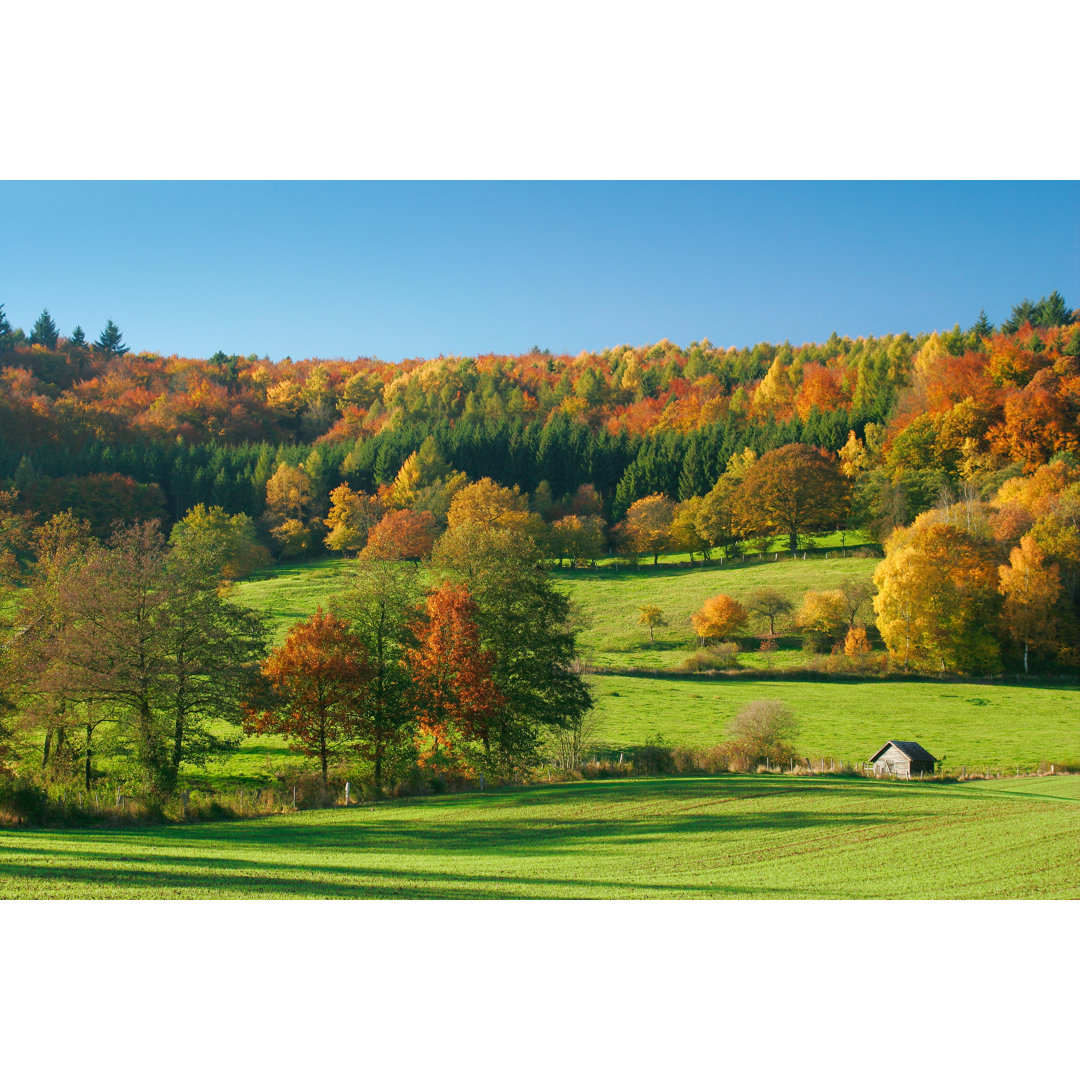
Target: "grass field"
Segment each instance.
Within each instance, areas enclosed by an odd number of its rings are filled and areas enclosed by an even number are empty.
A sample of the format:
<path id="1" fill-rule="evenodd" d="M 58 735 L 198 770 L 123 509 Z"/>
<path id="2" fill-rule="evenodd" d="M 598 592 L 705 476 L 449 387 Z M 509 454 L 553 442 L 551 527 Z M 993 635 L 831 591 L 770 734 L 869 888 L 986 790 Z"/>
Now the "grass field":
<path id="1" fill-rule="evenodd" d="M 602 781 L 413 800 L 236 822 L 117 830 L 13 830 L 0 832 L 0 898 L 197 898 L 279 897 L 374 898 L 1080 898 L 1080 777 L 1060 777 L 945 785 L 830 778 L 724 776 L 713 778 Z"/>
<path id="2" fill-rule="evenodd" d="M 675 675 L 673 669 L 696 647 L 688 617 L 707 597 L 723 591 L 740 598 L 764 584 L 780 589 L 796 602 L 806 590 L 835 588 L 844 581 L 869 581 L 877 561 L 867 558 L 823 558 L 819 554 L 804 561 L 756 561 L 694 568 L 642 566 L 639 570 L 557 570 L 553 578 L 575 600 L 588 626 L 579 636 L 586 659 L 607 671 L 636 668 L 660 675 L 601 674 L 591 678 L 596 696 L 595 739 L 600 747 L 618 753 L 660 736 L 668 746 L 708 747 L 722 741 L 726 725 L 742 703 L 759 698 L 776 698 L 790 705 L 802 725 L 797 747 L 806 757 L 863 760 L 889 738 L 918 740 L 950 767 L 1032 769 L 1043 761 L 1080 761 L 1080 686 L 1068 685 L 861 680 L 801 681 Z M 237 585 L 237 598 L 271 614 L 278 642 L 290 626 L 348 585 L 348 560 L 337 559 L 279 569 Z M 247 741 L 240 753 L 199 775 L 255 781 L 288 763 L 300 763 L 276 739 Z M 637 622 L 639 606 L 655 602 L 667 612 L 670 627 L 658 632 L 655 647 Z M 777 669 L 802 660 L 800 650 L 774 660 Z M 760 656 L 744 652 L 742 661 L 761 666 Z"/>
<path id="3" fill-rule="evenodd" d="M 918 741 L 953 770 L 961 766 L 1033 769 L 1042 761 L 1080 761 L 1080 688 L 925 682 L 852 681 L 843 683 L 814 681 L 712 679 L 707 677 L 658 678 L 604 675 L 592 679 L 597 702 L 595 740 L 612 752 L 642 745 L 659 734 L 668 746 L 710 747 L 722 741 L 726 724 L 744 703 L 766 697 L 787 703 L 801 723 L 796 748 L 806 757 L 863 761 L 890 738 Z"/>

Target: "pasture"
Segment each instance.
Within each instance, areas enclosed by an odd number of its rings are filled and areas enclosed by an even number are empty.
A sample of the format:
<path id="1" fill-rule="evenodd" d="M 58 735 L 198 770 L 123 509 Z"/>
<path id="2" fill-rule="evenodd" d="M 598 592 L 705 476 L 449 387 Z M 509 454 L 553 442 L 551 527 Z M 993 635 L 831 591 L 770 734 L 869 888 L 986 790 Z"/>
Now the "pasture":
<path id="1" fill-rule="evenodd" d="M 922 681 L 853 680 L 842 682 L 696 676 L 664 677 L 601 675 L 591 679 L 596 700 L 594 739 L 605 750 L 616 753 L 661 737 L 667 746 L 712 747 L 723 740 L 725 726 L 743 704 L 761 698 L 779 699 L 790 707 L 801 724 L 795 746 L 805 757 L 862 761 L 891 738 L 917 741 L 939 758 L 944 757 L 948 770 L 991 768 L 1033 770 L 1042 762 L 1080 762 L 1080 687 Z"/>
<path id="2" fill-rule="evenodd" d="M 796 749 L 811 759 L 863 760 L 889 738 L 917 740 L 952 768 L 1032 770 L 1044 761 L 1080 762 L 1080 688 L 1073 684 L 1011 684 L 1005 679 L 992 682 L 897 681 L 874 678 L 827 681 L 688 675 L 674 670 L 697 647 L 688 617 L 709 596 L 723 591 L 743 600 L 754 589 L 769 585 L 798 603 L 804 591 L 836 588 L 846 581 L 870 581 L 877 560 L 857 557 L 825 559 L 817 553 L 805 560 L 756 560 L 692 568 L 661 564 L 634 569 L 561 570 L 552 575 L 575 603 L 585 626 L 579 637 L 585 659 L 606 672 L 590 678 L 597 701 L 592 736 L 599 749 L 615 754 L 660 738 L 668 746 L 710 747 L 722 741 L 726 724 L 744 703 L 759 698 L 781 699 L 793 709 L 802 726 Z M 237 585 L 237 598 L 272 615 L 276 643 L 283 640 L 288 628 L 348 585 L 348 559 L 331 559 L 304 565 L 280 567 Z M 210 764 L 201 776 L 211 780 L 256 780 L 300 759 L 271 737 L 249 740 L 232 758 Z M 654 602 L 665 610 L 670 626 L 657 631 L 655 646 L 649 644 L 647 630 L 637 624 L 639 606 Z M 800 649 L 775 654 L 772 663 L 778 670 L 803 660 Z M 763 667 L 761 655 L 751 650 L 739 656 L 746 667 Z M 618 674 L 636 668 L 639 674 Z"/>
<path id="3" fill-rule="evenodd" d="M 281 815 L 248 821 L 141 828 L 64 830 L 24 829 L 0 831 L 0 898 L 49 898 L 622 898 L 1080 898 L 1080 777 L 1059 777 L 945 785 L 846 779 L 840 777 L 731 776 L 624 780 L 513 789 Z"/>

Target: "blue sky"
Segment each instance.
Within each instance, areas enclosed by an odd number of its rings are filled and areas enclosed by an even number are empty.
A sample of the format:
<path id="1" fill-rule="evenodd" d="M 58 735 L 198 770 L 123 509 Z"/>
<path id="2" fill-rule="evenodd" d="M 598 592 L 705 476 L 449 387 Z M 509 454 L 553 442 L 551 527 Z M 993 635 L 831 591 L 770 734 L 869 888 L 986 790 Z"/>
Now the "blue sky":
<path id="1" fill-rule="evenodd" d="M 111 317 L 134 349 L 203 357 L 218 350 L 283 357 L 404 357 L 525 351 L 535 344 L 561 353 L 670 339 L 682 344 L 705 337 L 722 345 L 825 340 L 832 331 L 851 336 L 969 326 L 982 307 L 998 323 L 1018 300 L 1060 290 L 1071 305 L 1080 306 L 1080 182 L 805 183 L 693 182 L 329 182 L 71 182 L 0 182 L 0 299 L 11 322 L 28 330 L 42 307 L 48 307 L 63 334 L 79 323 L 92 338 Z"/>

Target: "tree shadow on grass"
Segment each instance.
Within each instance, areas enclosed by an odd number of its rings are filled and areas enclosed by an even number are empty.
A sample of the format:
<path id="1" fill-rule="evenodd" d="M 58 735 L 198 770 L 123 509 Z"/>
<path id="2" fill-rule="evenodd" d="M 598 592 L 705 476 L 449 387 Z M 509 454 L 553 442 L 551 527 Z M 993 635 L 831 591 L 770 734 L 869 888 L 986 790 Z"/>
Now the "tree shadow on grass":
<path id="1" fill-rule="evenodd" d="M 20 896 L 18 889 L 5 890 L 4 885 L 23 883 L 25 895 L 62 897 L 65 891 L 81 893 L 100 887 L 101 897 L 205 893 L 217 898 L 438 899 L 516 899 L 597 896 L 609 897 L 697 895 L 714 897 L 787 896 L 796 890 L 771 887 L 742 887 L 718 884 L 660 884 L 590 878 L 569 879 L 503 874 L 462 874 L 450 872 L 365 866 L 304 868 L 300 866 L 243 862 L 231 873 L 197 860 L 185 861 L 190 870 L 121 866 L 30 865 L 0 866 L 0 896 Z M 34 889 L 34 883 L 47 883 L 48 889 Z"/>

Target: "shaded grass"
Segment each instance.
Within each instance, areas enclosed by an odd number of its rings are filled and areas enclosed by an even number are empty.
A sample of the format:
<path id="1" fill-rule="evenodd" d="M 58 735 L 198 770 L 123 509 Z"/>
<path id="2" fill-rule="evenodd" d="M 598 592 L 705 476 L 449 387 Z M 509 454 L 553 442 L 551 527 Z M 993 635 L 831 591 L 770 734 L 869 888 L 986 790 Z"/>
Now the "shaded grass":
<path id="1" fill-rule="evenodd" d="M 1080 819 L 1080 779 L 1071 778 L 946 786 L 833 778 L 729 777 L 609 781 L 380 804 L 374 807 L 300 813 L 259 820 L 124 830 L 22 830 L 0 833 L 0 897 L 412 897 L 474 899 L 492 897 L 777 897 L 804 898 L 1080 896 L 1080 861 L 1075 842 Z"/>

